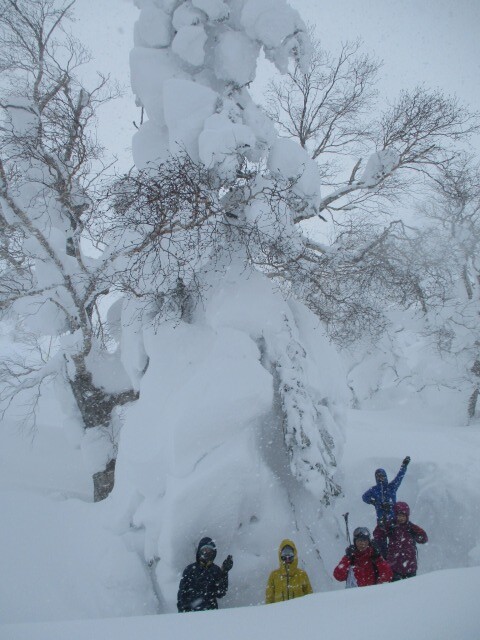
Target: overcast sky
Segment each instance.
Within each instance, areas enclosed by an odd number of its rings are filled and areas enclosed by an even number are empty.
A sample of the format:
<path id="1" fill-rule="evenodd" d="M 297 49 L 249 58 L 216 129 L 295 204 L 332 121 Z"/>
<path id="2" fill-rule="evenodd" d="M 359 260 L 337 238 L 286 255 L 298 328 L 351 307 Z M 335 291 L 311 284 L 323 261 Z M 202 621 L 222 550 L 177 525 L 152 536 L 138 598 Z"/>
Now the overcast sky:
<path id="1" fill-rule="evenodd" d="M 456 94 L 474 110 L 480 110 L 480 0 L 289 0 L 305 20 L 313 24 L 325 47 L 335 51 L 342 41 L 362 38 L 368 51 L 384 61 L 381 88 L 386 97 L 392 98 L 402 89 L 421 84 L 434 88 L 438 87 L 450 94 Z M 75 26 L 76 33 L 92 52 L 94 60 L 90 68 L 110 73 L 128 88 L 126 98 L 107 111 L 102 122 L 103 140 L 122 157 L 122 167 L 131 163 L 129 149 L 131 137 L 135 130 L 132 121 L 139 116 L 139 110 L 134 107 L 133 98 L 128 92 L 129 81 L 128 57 L 132 44 L 133 24 L 138 13 L 132 0 L 77 0 L 76 7 L 77 22 Z"/>
<path id="2" fill-rule="evenodd" d="M 480 0 L 291 0 L 306 20 L 315 23 L 319 34 L 327 47 L 335 47 L 339 41 L 359 37 L 363 39 L 368 50 L 375 52 L 385 63 L 383 76 L 390 91 L 397 93 L 400 88 L 422 83 L 434 87 L 438 86 L 450 93 L 456 93 L 477 109 L 480 97 Z"/>

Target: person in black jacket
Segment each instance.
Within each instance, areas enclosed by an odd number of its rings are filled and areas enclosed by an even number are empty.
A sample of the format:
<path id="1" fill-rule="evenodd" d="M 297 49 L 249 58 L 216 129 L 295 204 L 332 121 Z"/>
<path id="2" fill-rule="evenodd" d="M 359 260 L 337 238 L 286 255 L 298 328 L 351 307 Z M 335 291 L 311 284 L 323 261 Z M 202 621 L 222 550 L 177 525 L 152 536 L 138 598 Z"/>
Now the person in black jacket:
<path id="1" fill-rule="evenodd" d="M 228 555 L 220 567 L 214 563 L 217 551 L 214 541 L 209 536 L 201 539 L 198 545 L 196 555 L 196 562 L 189 565 L 184 569 L 180 583 L 177 598 L 177 604 L 178 612 L 185 612 L 218 609 L 217 598 L 222 598 L 228 591 L 228 573 L 233 565 L 232 555 Z"/>

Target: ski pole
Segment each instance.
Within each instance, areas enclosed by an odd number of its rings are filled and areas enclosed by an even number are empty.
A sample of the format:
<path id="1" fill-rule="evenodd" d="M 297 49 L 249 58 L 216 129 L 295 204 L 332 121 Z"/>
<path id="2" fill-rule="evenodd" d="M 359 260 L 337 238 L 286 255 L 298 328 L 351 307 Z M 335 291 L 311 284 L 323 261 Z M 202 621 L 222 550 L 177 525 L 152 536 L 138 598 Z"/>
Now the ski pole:
<path id="1" fill-rule="evenodd" d="M 344 514 L 343 513 L 344 520 L 345 518 L 346 534 L 349 545 L 351 545 L 351 541 L 349 529 L 348 520 L 349 513 L 348 512 Z"/>

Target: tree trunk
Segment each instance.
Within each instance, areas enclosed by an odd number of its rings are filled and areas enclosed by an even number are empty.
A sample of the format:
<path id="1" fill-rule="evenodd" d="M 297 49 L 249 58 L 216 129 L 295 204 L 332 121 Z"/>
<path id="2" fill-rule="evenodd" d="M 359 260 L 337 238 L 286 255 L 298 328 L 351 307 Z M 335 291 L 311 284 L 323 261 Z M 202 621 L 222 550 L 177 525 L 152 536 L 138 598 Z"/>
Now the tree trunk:
<path id="1" fill-rule="evenodd" d="M 112 412 L 115 407 L 138 399 L 138 392 L 130 390 L 115 394 L 108 393 L 103 389 L 95 386 L 92 379 L 92 375 L 86 368 L 83 361 L 79 360 L 75 363 L 77 372 L 74 378 L 69 381 L 77 405 L 82 417 L 85 429 L 97 427 L 108 428 L 110 424 Z M 105 499 L 113 489 L 114 483 L 115 459 L 111 458 L 106 465 L 105 469 L 93 474 L 94 496 L 95 502 Z"/>
<path id="2" fill-rule="evenodd" d="M 475 415 L 477 402 L 480 391 L 478 387 L 475 389 L 470 397 L 468 404 L 468 413 L 469 421 L 473 419 Z"/>
<path id="3" fill-rule="evenodd" d="M 112 458 L 106 466 L 105 470 L 93 474 L 94 496 L 94 502 L 101 501 L 107 497 L 113 489 L 114 485 L 114 476 L 116 460 Z"/>
<path id="4" fill-rule="evenodd" d="M 475 415 L 478 397 L 480 393 L 478 383 L 469 399 L 468 406 L 468 416 L 469 420 L 473 419 Z M 478 357 L 474 363 L 471 369 L 472 373 L 477 377 L 480 377 L 480 360 Z M 476 342 L 476 346 L 479 346 L 478 342 Z"/>

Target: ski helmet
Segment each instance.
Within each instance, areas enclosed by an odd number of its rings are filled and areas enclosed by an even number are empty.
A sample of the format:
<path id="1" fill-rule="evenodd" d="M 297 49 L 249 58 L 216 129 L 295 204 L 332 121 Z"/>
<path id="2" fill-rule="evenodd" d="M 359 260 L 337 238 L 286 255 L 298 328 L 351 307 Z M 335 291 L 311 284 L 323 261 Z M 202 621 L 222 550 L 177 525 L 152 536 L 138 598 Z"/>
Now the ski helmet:
<path id="1" fill-rule="evenodd" d="M 370 541 L 370 532 L 368 528 L 364 527 L 358 527 L 354 530 L 353 535 L 354 541 L 358 539 L 361 539 Z"/>

